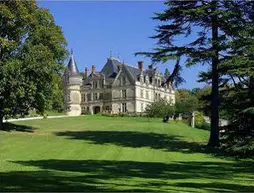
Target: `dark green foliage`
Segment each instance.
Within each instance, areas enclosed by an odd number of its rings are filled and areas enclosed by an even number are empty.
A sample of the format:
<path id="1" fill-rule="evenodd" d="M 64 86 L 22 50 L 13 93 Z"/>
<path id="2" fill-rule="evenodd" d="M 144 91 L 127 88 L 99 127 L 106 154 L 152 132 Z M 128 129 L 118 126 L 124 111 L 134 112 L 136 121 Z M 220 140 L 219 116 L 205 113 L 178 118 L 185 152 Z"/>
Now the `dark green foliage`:
<path id="1" fill-rule="evenodd" d="M 254 1 L 239 1 L 238 6 L 234 6 L 236 14 L 239 15 L 238 19 L 233 22 L 231 33 L 232 33 L 231 46 L 228 56 L 221 63 L 220 74 L 221 72 L 221 79 L 225 82 L 220 92 L 221 98 L 221 108 L 228 118 L 230 125 L 224 128 L 225 132 L 223 136 L 223 144 L 227 151 L 246 156 L 253 155 L 254 149 L 254 101 L 254 16 Z"/>
<path id="2" fill-rule="evenodd" d="M 91 115 L 91 112 L 86 110 L 82 110 L 81 114 L 84 115 Z"/>
<path id="3" fill-rule="evenodd" d="M 53 100 L 60 100 L 59 90 L 56 83 L 63 69 L 63 62 L 66 56 L 67 52 L 65 48 L 66 42 L 60 27 L 55 24 L 53 17 L 46 9 L 38 8 L 35 1 L 1 1 L 0 4 L 0 65 L 0 105 L 1 115 L 6 118 L 16 116 L 22 116 L 27 115 L 30 109 L 35 109 L 42 115 L 46 110 L 50 109 L 52 105 L 57 108 L 61 108 L 61 104 L 56 104 Z"/>
<path id="4" fill-rule="evenodd" d="M 103 113 L 100 115 L 107 117 L 147 117 L 147 114 L 145 113 L 121 113 L 115 114 L 107 113 Z"/>
<path id="5" fill-rule="evenodd" d="M 231 151 L 238 154 L 245 155 L 252 154 L 254 151 L 254 147 L 253 143 L 254 139 L 254 106 L 252 102 L 253 98 L 248 95 L 250 88 L 246 87 L 241 89 L 236 90 L 233 86 L 232 89 L 227 89 L 222 91 L 223 100 L 222 104 L 222 108 L 229 116 L 230 125 L 223 128 L 225 132 L 223 136 L 223 142 L 228 151 L 231 152 Z"/>
<path id="6" fill-rule="evenodd" d="M 186 81 L 181 77 L 182 66 L 180 64 L 180 58 L 179 58 L 177 59 L 172 72 L 170 75 L 169 71 L 167 74 L 167 70 L 166 68 L 165 74 L 167 78 L 164 84 L 167 83 L 169 83 L 176 88 L 180 85 Z"/>
<path id="7" fill-rule="evenodd" d="M 207 86 L 206 86 L 202 88 L 195 88 L 191 90 L 191 93 L 198 99 L 198 103 L 197 110 L 204 113 L 204 115 L 209 116 L 211 115 L 211 87 Z"/>
<path id="8" fill-rule="evenodd" d="M 165 78 L 169 78 L 170 74 L 169 70 L 167 69 L 169 68 L 166 68 L 164 74 Z"/>
<path id="9" fill-rule="evenodd" d="M 51 102 L 51 109 L 59 112 L 63 112 L 64 106 L 64 102 L 63 87 L 63 83 L 62 76 L 57 74 L 55 74 L 53 78 L 53 92 Z"/>
<path id="10" fill-rule="evenodd" d="M 210 124 L 205 122 L 201 123 L 197 123 L 195 126 L 196 128 L 204 130 L 210 130 Z"/>
<path id="11" fill-rule="evenodd" d="M 201 80 L 212 84 L 211 101 L 211 108 L 210 112 L 211 118 L 211 131 L 208 145 L 214 147 L 220 145 L 219 140 L 219 87 L 223 87 L 231 78 L 236 73 L 241 74 L 242 79 L 248 71 L 253 71 L 253 63 L 249 61 L 253 60 L 253 38 L 251 34 L 253 35 L 253 1 L 168 1 L 164 4 L 168 7 L 163 13 L 157 13 L 154 19 L 163 22 L 156 29 L 157 34 L 153 38 L 158 39 L 157 46 L 153 52 L 142 52 L 137 54 L 143 54 L 151 58 L 153 62 L 165 62 L 173 59 L 179 61 L 179 57 L 186 55 L 188 59 L 184 62 L 187 66 L 200 63 L 209 65 L 209 70 L 200 74 Z M 179 44 L 177 39 L 191 36 L 191 41 L 186 40 L 185 43 Z"/>

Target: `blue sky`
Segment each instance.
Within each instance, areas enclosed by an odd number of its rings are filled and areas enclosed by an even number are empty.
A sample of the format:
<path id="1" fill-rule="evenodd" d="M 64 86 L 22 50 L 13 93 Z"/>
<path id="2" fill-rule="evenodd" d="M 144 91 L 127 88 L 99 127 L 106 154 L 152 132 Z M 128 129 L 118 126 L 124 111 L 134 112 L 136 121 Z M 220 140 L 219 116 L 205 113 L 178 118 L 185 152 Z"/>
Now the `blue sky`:
<path id="1" fill-rule="evenodd" d="M 110 54 L 110 50 L 113 56 L 119 56 L 120 60 L 134 66 L 137 65 L 137 60 L 143 60 L 146 67 L 151 63 L 150 59 L 142 56 L 134 56 L 134 52 L 145 51 L 151 51 L 157 41 L 148 37 L 155 35 L 154 27 L 160 23 L 151 19 L 154 15 L 155 12 L 161 12 L 166 9 L 162 1 L 140 1 L 136 2 L 132 1 L 103 1 L 97 1 L 93 2 L 89 1 L 39 1 L 38 3 L 40 7 L 47 8 L 54 16 L 56 23 L 61 26 L 68 43 L 68 49 L 73 48 L 75 57 L 78 67 L 81 72 L 87 67 L 90 69 L 93 64 L 96 65 L 98 71 L 102 68 Z M 196 67 L 184 68 L 183 71 L 183 76 L 186 81 L 180 88 L 190 88 L 201 87 L 205 84 L 196 83 L 200 69 L 206 69 L 200 66 L 194 66 Z M 166 66 L 171 72 L 173 67 L 174 62 L 169 62 L 166 64 L 162 64 L 158 65 L 160 71 L 164 72 Z M 187 41 L 190 39 L 181 39 L 179 43 Z"/>

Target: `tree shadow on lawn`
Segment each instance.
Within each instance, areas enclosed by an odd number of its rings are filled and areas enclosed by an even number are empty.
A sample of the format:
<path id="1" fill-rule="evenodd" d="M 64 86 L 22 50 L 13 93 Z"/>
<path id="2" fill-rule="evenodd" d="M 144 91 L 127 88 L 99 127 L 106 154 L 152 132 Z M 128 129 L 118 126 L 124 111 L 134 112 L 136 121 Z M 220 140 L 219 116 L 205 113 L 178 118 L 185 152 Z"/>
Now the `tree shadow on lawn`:
<path id="1" fill-rule="evenodd" d="M 25 125 L 21 125 L 8 122 L 4 123 L 3 124 L 3 131 L 7 131 L 9 132 L 13 131 L 26 132 L 31 132 L 29 133 L 35 132 L 33 131 L 37 129 L 38 128 L 34 128 L 30 126 Z"/>
<path id="2" fill-rule="evenodd" d="M 121 131 L 123 132 L 115 131 L 68 131 L 64 132 L 60 132 L 54 133 L 58 136 L 66 136 L 72 139 L 84 140 L 89 142 L 89 143 L 102 145 L 107 144 L 112 144 L 124 147 L 134 147 L 132 148 L 149 147 L 155 149 L 160 149 L 168 151 L 173 151 L 190 153 L 197 152 L 205 152 L 204 145 L 200 144 L 201 143 L 183 141 L 180 136 L 176 136 L 163 134 L 153 133 L 146 133 L 130 131 Z"/>
<path id="3" fill-rule="evenodd" d="M 0 173 L 1 180 L 0 187 L 0 191 L 98 191 L 128 191 L 149 192 L 154 191 L 159 192 L 179 189 L 191 191 L 205 191 L 210 190 L 222 192 L 223 191 L 243 191 L 254 192 L 253 180 L 254 174 L 254 167 L 253 162 L 231 162 L 227 163 L 217 162 L 175 162 L 169 163 L 147 162 L 96 160 L 39 160 L 35 161 L 14 161 L 14 163 L 20 164 L 26 166 L 36 166 L 41 170 L 28 172 L 24 171 L 19 171 Z M 239 176 L 239 179 L 233 183 L 231 182 L 237 173 L 244 173 L 245 176 Z M 250 183 L 240 184 L 249 180 Z"/>

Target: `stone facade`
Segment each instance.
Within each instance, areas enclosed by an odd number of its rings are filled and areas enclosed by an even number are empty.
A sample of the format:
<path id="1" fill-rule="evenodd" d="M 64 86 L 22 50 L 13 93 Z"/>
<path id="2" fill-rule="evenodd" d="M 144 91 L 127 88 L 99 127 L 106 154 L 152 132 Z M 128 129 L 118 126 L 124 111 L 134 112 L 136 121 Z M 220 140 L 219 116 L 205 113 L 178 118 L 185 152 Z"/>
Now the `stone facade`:
<path id="1" fill-rule="evenodd" d="M 64 88 L 65 92 L 65 109 L 68 115 L 76 115 L 81 114 L 81 112 L 89 111 L 92 115 L 101 112 L 105 112 L 114 114 L 122 112 L 125 113 L 140 113 L 145 112 L 146 106 L 153 102 L 162 98 L 175 104 L 175 92 L 170 84 L 165 84 L 165 77 L 154 68 L 151 64 L 148 69 L 144 69 L 143 62 L 138 62 L 138 67 L 134 67 L 121 62 L 116 58 L 112 57 L 108 58 L 106 63 L 100 72 L 97 72 L 93 64 L 90 75 L 86 67 L 84 78 L 80 77 L 73 55 L 72 55 L 65 74 Z"/>

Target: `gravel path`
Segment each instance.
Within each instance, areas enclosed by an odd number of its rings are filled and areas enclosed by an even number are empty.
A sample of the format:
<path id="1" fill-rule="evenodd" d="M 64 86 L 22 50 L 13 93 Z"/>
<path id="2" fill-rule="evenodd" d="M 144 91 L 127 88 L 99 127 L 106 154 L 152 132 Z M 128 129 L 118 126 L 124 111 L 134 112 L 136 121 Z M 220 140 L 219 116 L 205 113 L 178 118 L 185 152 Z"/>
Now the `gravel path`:
<path id="1" fill-rule="evenodd" d="M 30 120 L 34 120 L 43 119 L 42 115 L 41 117 L 35 117 L 25 118 L 11 119 L 3 120 L 3 122 L 12 122 L 21 121 Z M 59 115 L 57 116 L 50 116 L 46 117 L 49 119 L 54 118 L 58 118 L 71 117 L 67 115 Z M 81 116 L 85 116 L 83 115 L 78 115 Z"/>

